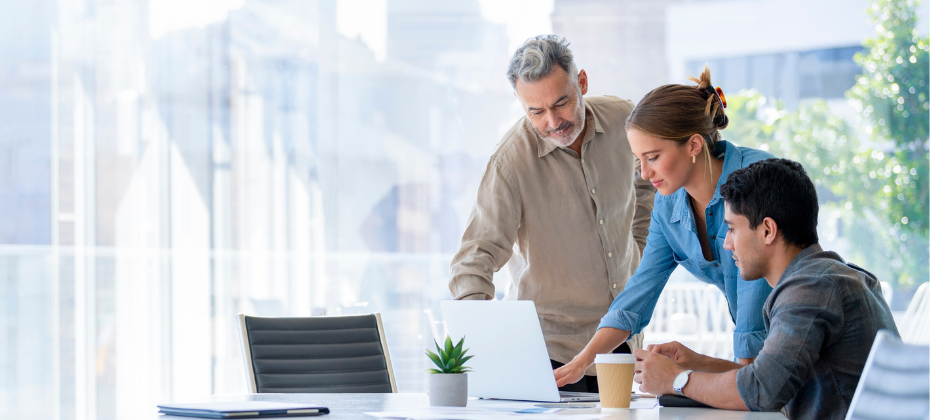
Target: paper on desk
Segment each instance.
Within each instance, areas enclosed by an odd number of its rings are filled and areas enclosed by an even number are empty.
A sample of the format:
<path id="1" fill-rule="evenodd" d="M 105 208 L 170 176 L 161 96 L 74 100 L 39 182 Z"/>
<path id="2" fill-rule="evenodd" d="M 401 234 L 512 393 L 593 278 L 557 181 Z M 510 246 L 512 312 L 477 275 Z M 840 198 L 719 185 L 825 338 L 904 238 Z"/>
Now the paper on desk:
<path id="1" fill-rule="evenodd" d="M 486 420 L 490 415 L 497 418 L 535 420 L 566 420 L 566 410 L 562 409 L 539 410 L 527 409 L 479 408 L 432 407 L 420 409 L 385 412 L 370 412 L 364 413 L 379 418 L 399 418 L 417 420 Z M 599 419 L 608 415 L 608 413 L 588 413 L 573 415 L 569 414 L 571 420 L 592 420 Z"/>
<path id="2" fill-rule="evenodd" d="M 658 406 L 658 399 L 654 398 L 641 398 L 630 402 L 630 409 L 653 409 Z"/>

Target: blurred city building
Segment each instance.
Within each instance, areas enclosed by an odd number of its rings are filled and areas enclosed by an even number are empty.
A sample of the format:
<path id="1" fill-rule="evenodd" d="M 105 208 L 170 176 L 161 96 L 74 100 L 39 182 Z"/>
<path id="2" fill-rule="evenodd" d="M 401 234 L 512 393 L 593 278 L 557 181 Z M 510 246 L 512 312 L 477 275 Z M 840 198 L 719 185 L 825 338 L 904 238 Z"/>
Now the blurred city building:
<path id="1" fill-rule="evenodd" d="M 249 0 L 192 7 L 181 1 L 0 0 L 0 259 L 0 418 L 111 419 L 147 415 L 158 402 L 245 390 L 234 315 L 293 316 L 382 312 L 401 392 L 426 391 L 422 349 L 443 333 L 438 302 L 448 298 L 448 266 L 467 222 L 480 176 L 502 133 L 523 115 L 504 76 L 512 42 L 504 25 L 487 21 L 480 1 L 385 0 L 385 52 L 380 58 L 362 38 L 343 36 L 337 26 L 338 0 Z M 592 95 L 611 94 L 635 100 L 659 84 L 682 81 L 706 62 L 713 67 L 715 83 L 730 91 L 753 88 L 791 104 L 810 98 L 840 99 L 859 70 L 850 59 L 871 29 L 864 24 L 865 1 L 824 0 L 776 2 L 555 0 L 551 21 L 553 32 L 568 37 L 580 67 L 588 70 Z M 689 281 L 678 272 L 672 282 Z"/>

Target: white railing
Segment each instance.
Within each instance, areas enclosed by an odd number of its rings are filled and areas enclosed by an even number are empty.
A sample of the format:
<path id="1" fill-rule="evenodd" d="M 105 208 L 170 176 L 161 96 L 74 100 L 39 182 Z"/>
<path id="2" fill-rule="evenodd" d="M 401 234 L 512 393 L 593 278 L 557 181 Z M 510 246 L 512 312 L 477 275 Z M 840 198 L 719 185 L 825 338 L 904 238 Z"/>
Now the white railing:
<path id="1" fill-rule="evenodd" d="M 668 283 L 661 294 L 649 325 L 644 331 L 644 345 L 677 341 L 700 353 L 723 359 L 733 358 L 732 338 L 735 327 L 729 314 L 727 300 L 721 291 L 715 286 L 696 281 L 687 283 Z"/>

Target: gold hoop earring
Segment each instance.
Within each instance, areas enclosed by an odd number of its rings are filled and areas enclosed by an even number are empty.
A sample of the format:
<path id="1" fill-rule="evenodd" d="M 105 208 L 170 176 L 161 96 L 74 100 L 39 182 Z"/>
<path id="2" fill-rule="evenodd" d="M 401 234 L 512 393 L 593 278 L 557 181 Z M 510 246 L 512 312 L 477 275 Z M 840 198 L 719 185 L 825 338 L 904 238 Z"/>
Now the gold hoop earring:
<path id="1" fill-rule="evenodd" d="M 696 163 L 696 156 L 692 156 L 692 162 L 693 164 Z"/>

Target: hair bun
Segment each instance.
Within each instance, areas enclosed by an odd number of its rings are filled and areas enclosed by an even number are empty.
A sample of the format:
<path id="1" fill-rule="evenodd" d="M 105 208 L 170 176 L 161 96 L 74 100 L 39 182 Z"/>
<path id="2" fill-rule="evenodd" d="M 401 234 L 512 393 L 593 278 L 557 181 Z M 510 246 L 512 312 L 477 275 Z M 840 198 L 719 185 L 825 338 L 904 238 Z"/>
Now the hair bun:
<path id="1" fill-rule="evenodd" d="M 711 93 L 715 93 L 712 85 L 710 72 L 709 67 L 705 65 L 698 77 L 689 76 L 689 80 L 697 83 L 696 88 L 701 91 L 705 91 L 706 89 L 710 89 Z"/>
<path id="2" fill-rule="evenodd" d="M 725 129 L 728 125 L 729 120 L 723 111 L 722 106 L 720 111 L 714 119 L 714 124 L 716 128 L 720 130 Z"/>

